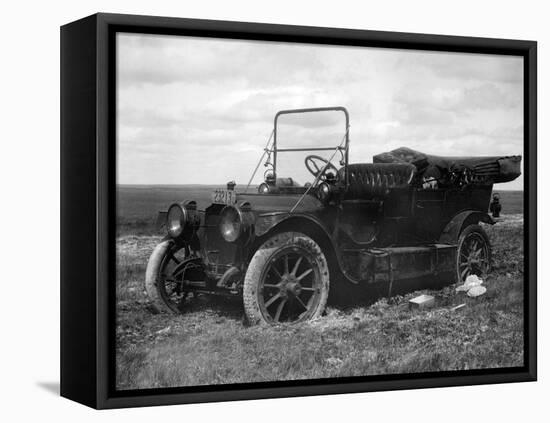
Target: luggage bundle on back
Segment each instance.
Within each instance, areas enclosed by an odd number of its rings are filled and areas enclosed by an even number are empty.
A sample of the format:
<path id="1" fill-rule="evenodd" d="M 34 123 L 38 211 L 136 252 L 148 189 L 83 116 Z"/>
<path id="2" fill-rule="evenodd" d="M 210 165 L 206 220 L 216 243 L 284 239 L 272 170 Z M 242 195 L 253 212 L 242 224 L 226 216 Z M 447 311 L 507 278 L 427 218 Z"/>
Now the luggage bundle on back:
<path id="1" fill-rule="evenodd" d="M 428 181 L 435 181 L 442 186 L 455 185 L 489 185 L 511 181 L 517 178 L 521 173 L 520 165 L 522 156 L 497 156 L 475 157 L 447 157 L 430 155 L 404 147 L 392 151 L 379 154 L 373 157 L 373 163 L 409 163 L 415 165 L 417 169 L 417 173 L 423 182 Z"/>

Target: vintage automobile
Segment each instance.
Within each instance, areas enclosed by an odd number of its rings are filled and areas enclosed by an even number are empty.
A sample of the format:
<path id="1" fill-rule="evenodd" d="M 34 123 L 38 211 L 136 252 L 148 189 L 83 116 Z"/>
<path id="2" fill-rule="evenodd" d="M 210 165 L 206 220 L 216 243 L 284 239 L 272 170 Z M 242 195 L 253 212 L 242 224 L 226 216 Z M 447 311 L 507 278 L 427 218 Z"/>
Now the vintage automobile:
<path id="1" fill-rule="evenodd" d="M 241 296 L 249 323 L 289 324 L 316 318 L 322 314 L 329 297 L 351 293 L 353 298 L 374 283 L 387 286 L 387 296 L 391 295 L 394 282 L 436 277 L 451 283 L 462 281 L 471 273 L 484 277 L 491 269 L 491 245 L 480 223 L 492 224 L 496 223 L 487 213 L 494 183 L 511 181 L 519 176 L 521 156 L 491 157 L 439 157 L 404 148 L 374 156 L 373 163 L 349 163 L 349 114 L 343 106 L 279 111 L 276 115 L 272 134 L 247 188 L 238 192 L 234 181 L 212 193 L 212 202 L 202 209 L 193 198 L 176 202 L 159 214 L 158 223 L 166 228 L 166 236 L 154 249 L 147 265 L 145 287 L 154 308 L 178 313 L 184 310 L 186 298 L 203 294 Z M 341 137 L 332 147 L 278 148 L 278 119 L 287 114 L 329 112 L 342 113 L 345 124 Z M 311 182 L 301 186 L 292 177 L 278 175 L 279 155 L 283 152 L 323 152 L 329 156 L 309 155 L 305 157 L 305 166 L 312 176 Z M 268 168 L 256 192 L 248 192 L 253 178 L 264 159 Z"/>

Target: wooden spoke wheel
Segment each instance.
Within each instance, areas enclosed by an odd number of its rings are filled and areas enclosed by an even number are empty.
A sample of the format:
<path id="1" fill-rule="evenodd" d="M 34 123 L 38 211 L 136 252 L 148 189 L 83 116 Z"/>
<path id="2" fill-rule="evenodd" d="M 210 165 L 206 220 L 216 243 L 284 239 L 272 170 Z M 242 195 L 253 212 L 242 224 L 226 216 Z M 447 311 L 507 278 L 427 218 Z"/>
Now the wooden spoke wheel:
<path id="1" fill-rule="evenodd" d="M 180 265 L 185 259 L 187 255 L 185 249 L 176 245 L 173 240 L 163 240 L 154 250 L 149 260 L 146 271 L 145 288 L 153 307 L 157 312 L 162 310 L 174 313 L 180 313 L 183 301 L 186 294 L 182 288 L 182 274 Z"/>
<path id="2" fill-rule="evenodd" d="M 329 286 L 329 278 L 327 262 L 319 246 L 310 238 L 302 234 L 289 232 L 275 235 L 257 250 L 250 263 L 245 277 L 244 288 L 244 304 L 247 317 L 251 323 L 286 324 L 297 323 L 320 316 L 324 310 L 328 296 Z"/>
<path id="3" fill-rule="evenodd" d="M 478 225 L 469 225 L 463 231 L 460 236 L 457 251 L 457 283 L 463 283 L 469 275 L 476 275 L 484 279 L 490 271 L 491 265 L 491 248 L 489 240 L 484 230 Z"/>

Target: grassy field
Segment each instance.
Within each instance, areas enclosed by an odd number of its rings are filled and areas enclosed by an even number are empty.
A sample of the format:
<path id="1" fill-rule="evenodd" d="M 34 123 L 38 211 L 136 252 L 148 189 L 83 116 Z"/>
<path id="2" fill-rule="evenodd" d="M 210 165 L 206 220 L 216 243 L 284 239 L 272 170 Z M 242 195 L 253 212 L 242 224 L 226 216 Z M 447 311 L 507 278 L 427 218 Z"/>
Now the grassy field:
<path id="1" fill-rule="evenodd" d="M 507 215 L 495 226 L 486 228 L 494 248 L 494 270 L 486 281 L 487 293 L 475 299 L 456 292 L 453 285 L 437 290 L 424 290 L 365 304 L 354 304 L 347 307 L 330 307 L 322 318 L 288 328 L 268 327 L 246 327 L 241 301 L 199 297 L 191 301 L 183 315 L 151 314 L 143 289 L 143 280 L 147 259 L 160 236 L 154 233 L 146 216 L 171 202 L 181 187 L 157 187 L 153 201 L 150 195 L 143 197 L 144 188 L 124 188 L 119 191 L 119 210 L 124 211 L 117 241 L 117 388 L 122 389 L 165 387 L 369 375 L 520 366 L 523 362 L 523 217 L 518 213 Z M 426 311 L 415 311 L 408 308 L 407 300 L 422 293 L 429 293 L 436 297 L 436 306 Z M 501 197 L 506 212 L 521 210 L 521 196 L 505 191 Z M 465 303 L 465 307 L 455 311 L 450 308 Z M 199 193 L 203 187 L 194 187 Z"/>
<path id="2" fill-rule="evenodd" d="M 514 214 L 496 226 L 487 228 L 494 247 L 494 271 L 486 281 L 487 293 L 479 298 L 470 298 L 450 286 L 439 290 L 423 290 L 369 304 L 356 304 L 350 307 L 328 308 L 326 316 L 314 321 L 287 328 L 267 327 L 248 327 L 244 324 L 242 304 L 238 301 L 199 297 L 191 302 L 186 313 L 179 316 L 149 313 L 142 283 L 147 257 L 158 238 L 147 236 L 124 236 L 117 240 L 121 259 L 118 264 L 117 369 L 117 386 L 122 389 L 181 386 L 399 373 L 520 366 L 523 362 L 523 219 Z M 406 301 L 422 292 L 436 296 L 436 306 L 428 311 L 410 311 Z M 455 311 L 450 308 L 463 303 L 467 306 Z"/>

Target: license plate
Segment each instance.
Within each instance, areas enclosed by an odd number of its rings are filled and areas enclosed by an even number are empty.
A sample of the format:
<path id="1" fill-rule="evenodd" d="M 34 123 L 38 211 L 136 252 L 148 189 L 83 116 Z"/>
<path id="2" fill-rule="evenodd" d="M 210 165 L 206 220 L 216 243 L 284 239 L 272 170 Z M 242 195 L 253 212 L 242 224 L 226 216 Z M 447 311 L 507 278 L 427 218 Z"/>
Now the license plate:
<path id="1" fill-rule="evenodd" d="M 235 191 L 231 190 L 227 190 L 219 189 L 220 190 L 215 190 L 212 194 L 212 202 L 218 204 L 234 205 L 237 201 L 237 196 Z"/>

